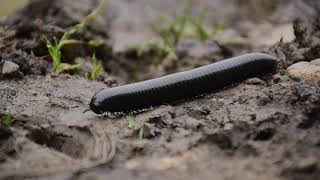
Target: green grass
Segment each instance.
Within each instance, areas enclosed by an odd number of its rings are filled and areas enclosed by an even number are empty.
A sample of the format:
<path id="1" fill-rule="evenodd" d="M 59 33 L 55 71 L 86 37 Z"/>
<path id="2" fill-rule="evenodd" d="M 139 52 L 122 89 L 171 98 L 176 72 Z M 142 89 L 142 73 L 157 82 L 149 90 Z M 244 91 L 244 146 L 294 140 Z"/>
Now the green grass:
<path id="1" fill-rule="evenodd" d="M 62 61 L 61 59 L 62 55 L 61 48 L 66 45 L 69 44 L 76 44 L 87 43 L 91 46 L 95 47 L 100 46 L 102 42 L 98 40 L 91 40 L 88 42 L 84 42 L 79 40 L 73 39 L 71 39 L 71 36 L 76 33 L 79 32 L 83 31 L 87 22 L 97 15 L 100 10 L 106 5 L 107 1 L 108 0 L 102 0 L 98 6 L 98 7 L 94 9 L 91 13 L 82 19 L 81 22 L 67 29 L 64 33 L 61 39 L 58 40 L 55 36 L 52 41 L 45 37 L 45 41 L 47 46 L 48 51 L 53 61 L 54 71 L 55 74 L 59 74 L 63 71 L 70 71 L 77 70 L 81 66 L 79 65 L 63 66 L 61 65 Z"/>
<path id="2" fill-rule="evenodd" d="M 128 127 L 130 129 L 134 128 L 135 121 L 134 116 L 130 113 L 127 115 L 126 116 Z"/>
<path id="3" fill-rule="evenodd" d="M 54 70 L 53 70 L 55 74 L 60 74 L 62 71 L 67 72 L 76 72 L 80 70 L 80 64 L 76 64 L 72 65 L 66 64 L 61 62 L 61 55 L 62 55 L 61 51 L 61 47 L 67 43 L 71 43 L 71 41 L 70 40 L 66 41 L 58 41 L 56 37 L 54 37 L 52 42 L 46 38 L 45 39 L 46 43 L 49 53 L 52 58 L 53 62 Z M 63 45 L 60 43 L 64 43 Z"/>
<path id="4" fill-rule="evenodd" d="M 151 55 L 154 56 L 162 58 L 165 58 L 171 51 L 172 53 L 172 48 L 166 44 L 162 42 L 163 43 L 148 43 L 147 46 Z"/>
<path id="5" fill-rule="evenodd" d="M 92 69 L 90 73 L 90 78 L 93 80 L 97 79 L 102 72 L 103 68 L 103 66 L 101 62 L 99 62 L 95 54 L 93 54 L 92 59 Z"/>
<path id="6" fill-rule="evenodd" d="M 139 130 L 138 137 L 141 141 L 144 137 L 144 129 L 142 126 Z"/>
<path id="7" fill-rule="evenodd" d="M 181 13 L 174 16 L 165 16 L 154 10 L 150 8 L 146 8 L 151 13 L 160 21 L 160 25 L 158 24 L 151 26 L 152 31 L 153 31 L 159 36 L 161 40 L 159 43 L 151 42 L 136 45 L 126 46 L 130 49 L 137 51 L 138 57 L 142 57 L 145 52 L 149 53 L 151 56 L 158 57 L 162 59 L 166 57 L 171 53 L 175 53 L 176 48 L 181 39 L 187 37 L 197 39 L 201 41 L 205 41 L 209 39 L 213 39 L 217 33 L 223 30 L 223 25 L 219 23 L 211 28 L 209 28 L 205 25 L 204 20 L 207 13 L 207 9 L 203 7 L 203 13 L 199 16 L 193 15 L 192 10 L 192 0 L 188 0 L 185 8 L 181 12 Z"/>
<path id="8" fill-rule="evenodd" d="M 99 40 L 91 40 L 87 43 L 92 47 L 99 47 L 103 45 L 105 43 L 103 41 Z"/>
<path id="9" fill-rule="evenodd" d="M 223 24 L 219 23 L 214 26 L 213 27 L 212 29 L 208 28 L 204 25 L 204 17 L 206 16 L 195 17 L 197 16 L 190 16 L 189 21 L 192 24 L 193 28 L 193 33 L 190 34 L 190 36 L 201 41 L 205 41 L 209 39 L 214 38 L 217 33 L 223 30 Z"/>
<path id="10" fill-rule="evenodd" d="M 188 3 L 188 6 L 178 15 L 169 17 L 162 15 L 154 10 L 150 10 L 158 19 L 161 23 L 161 25 L 153 26 L 151 26 L 152 30 L 156 33 L 158 34 L 162 41 L 162 44 L 167 47 L 171 49 L 175 50 L 176 47 L 178 43 L 183 36 L 187 28 L 187 23 L 191 8 L 191 3 Z"/>
<path id="11" fill-rule="evenodd" d="M 159 35 L 161 39 L 161 43 L 155 44 L 149 43 L 146 47 L 153 50 L 159 55 L 163 56 L 164 54 L 167 55 L 171 52 L 174 52 L 180 40 L 185 37 L 189 37 L 203 41 L 214 38 L 215 35 L 223 29 L 223 25 L 218 23 L 218 24 L 211 28 L 205 27 L 204 20 L 206 16 L 207 9 L 203 7 L 203 14 L 197 16 L 193 15 L 192 10 L 192 6 L 193 0 L 188 0 L 186 6 L 180 14 L 173 16 L 165 16 L 149 8 L 152 14 L 153 14 L 158 18 L 161 23 L 160 25 L 152 26 L 151 27 L 154 32 Z"/>
<path id="12" fill-rule="evenodd" d="M 218 31 L 224 30 L 222 24 L 218 24 L 212 28 L 209 28 L 203 23 L 207 13 L 207 9 L 203 8 L 202 12 L 204 12 L 199 16 L 193 15 L 192 10 L 192 1 L 189 0 L 187 5 L 185 9 L 178 15 L 169 17 L 164 16 L 154 12 L 158 18 L 162 23 L 162 25 L 152 28 L 162 39 L 163 42 L 173 49 L 177 46 L 178 42 L 184 37 L 191 37 L 203 41 L 207 40 L 214 37 Z"/>
<path id="13" fill-rule="evenodd" d="M 67 29 L 64 33 L 61 39 L 59 40 L 55 37 L 53 37 L 53 41 L 51 41 L 46 37 L 45 36 L 45 40 L 47 47 L 48 51 L 53 61 L 54 71 L 55 74 L 59 74 L 63 71 L 68 71 L 73 69 L 76 67 L 78 67 L 78 65 L 74 66 L 75 65 L 72 65 L 70 70 L 68 67 L 70 66 L 66 66 L 63 68 L 62 64 L 61 66 L 62 60 L 61 61 L 62 54 L 61 49 L 64 45 L 71 44 L 80 43 L 84 43 L 81 41 L 69 38 L 74 34 L 74 33 L 79 32 L 83 29 L 84 25 L 84 24 L 81 23 Z"/>
<path id="14" fill-rule="evenodd" d="M 135 120 L 134 116 L 130 113 L 126 115 L 127 125 L 127 126 L 129 129 L 133 129 L 135 126 Z M 137 136 L 141 141 L 144 137 L 144 125 L 141 126 L 143 127 L 140 127 L 138 132 Z"/>
<path id="15" fill-rule="evenodd" d="M 11 127 L 13 123 L 14 120 L 13 117 L 12 113 L 8 112 L 4 114 L 5 115 L 0 116 L 0 125 L 2 126 L 6 126 Z"/>
<path id="16" fill-rule="evenodd" d="M 45 39 L 47 47 L 51 57 L 52 57 L 54 69 L 54 73 L 57 74 L 59 74 L 61 71 L 61 51 L 59 47 L 59 43 L 56 37 L 55 36 L 53 41 L 54 42 L 52 42 L 46 38 Z"/>
<path id="17" fill-rule="evenodd" d="M 128 44 L 127 49 L 136 51 L 137 52 L 137 56 L 141 58 L 144 54 L 146 52 L 152 56 L 154 57 L 165 58 L 172 50 L 169 46 L 161 42 L 161 43 L 150 42 L 148 43 L 143 44 L 129 45 Z"/>

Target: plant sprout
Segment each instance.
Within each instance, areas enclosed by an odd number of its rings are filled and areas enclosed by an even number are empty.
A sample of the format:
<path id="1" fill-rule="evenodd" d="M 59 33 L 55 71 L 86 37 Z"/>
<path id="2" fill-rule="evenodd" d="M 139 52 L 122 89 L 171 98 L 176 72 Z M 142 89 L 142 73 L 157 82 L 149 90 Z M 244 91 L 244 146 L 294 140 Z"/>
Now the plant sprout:
<path id="1" fill-rule="evenodd" d="M 4 125 L 9 127 L 12 126 L 13 122 L 13 117 L 12 113 L 8 112 L 4 114 L 5 115 L 0 116 L 0 125 Z"/>
<path id="2" fill-rule="evenodd" d="M 99 62 L 95 54 L 93 54 L 92 59 L 92 69 L 90 73 L 90 78 L 93 80 L 97 79 L 102 72 L 103 68 L 103 66 L 101 62 Z"/>
<path id="3" fill-rule="evenodd" d="M 70 39 L 72 35 L 83 30 L 88 21 L 90 20 L 97 15 L 100 10 L 106 5 L 107 1 L 108 0 L 102 0 L 98 6 L 98 7 L 94 9 L 91 13 L 82 19 L 80 23 L 73 26 L 67 29 L 64 33 L 61 39 L 59 40 L 55 37 L 53 38 L 53 42 L 52 42 L 47 38 L 45 36 L 45 40 L 49 53 L 53 60 L 54 72 L 56 74 L 58 74 L 66 70 L 71 70 L 75 69 L 81 65 L 77 66 L 72 65 L 65 68 L 68 68 L 66 69 L 61 66 L 61 55 L 62 57 L 61 48 L 64 46 L 68 44 L 77 44 L 86 43 L 80 40 Z M 88 44 L 92 46 L 96 46 L 100 45 L 101 41 L 95 40 L 91 40 Z"/>

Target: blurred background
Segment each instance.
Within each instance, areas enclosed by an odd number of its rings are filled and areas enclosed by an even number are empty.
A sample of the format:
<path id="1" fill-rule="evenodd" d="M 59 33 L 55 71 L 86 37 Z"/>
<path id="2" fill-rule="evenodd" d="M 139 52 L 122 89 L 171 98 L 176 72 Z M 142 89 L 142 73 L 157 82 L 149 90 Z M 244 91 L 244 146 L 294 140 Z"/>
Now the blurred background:
<path id="1" fill-rule="evenodd" d="M 6 15 L 11 12 L 24 5 L 29 1 L 27 0 L 1 0 L 0 12 L 0 16 L 2 16 Z"/>

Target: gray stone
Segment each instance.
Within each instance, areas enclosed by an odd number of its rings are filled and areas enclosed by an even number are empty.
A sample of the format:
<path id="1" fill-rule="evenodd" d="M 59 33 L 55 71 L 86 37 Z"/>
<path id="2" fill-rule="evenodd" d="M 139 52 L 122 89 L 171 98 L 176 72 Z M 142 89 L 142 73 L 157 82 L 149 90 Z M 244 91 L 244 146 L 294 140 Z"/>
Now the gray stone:
<path id="1" fill-rule="evenodd" d="M 300 81 L 301 80 L 307 80 L 316 81 L 320 81 L 320 65 L 318 65 L 318 60 L 314 60 L 316 61 L 312 61 L 312 63 L 308 62 L 299 62 L 294 64 L 287 68 L 287 70 L 288 76 L 292 79 Z"/>
<path id="2" fill-rule="evenodd" d="M 266 82 L 259 78 L 250 78 L 245 81 L 247 84 L 258 85 L 266 85 Z"/>
<path id="3" fill-rule="evenodd" d="M 195 130 L 203 126 L 205 124 L 200 120 L 198 120 L 194 118 L 190 117 L 188 118 L 186 118 L 185 121 L 185 125 L 186 129 L 193 129 Z"/>
<path id="4" fill-rule="evenodd" d="M 10 75 L 19 74 L 19 65 L 16 64 L 10 61 L 5 61 L 3 62 L 2 71 L 2 75 Z"/>
<path id="5" fill-rule="evenodd" d="M 310 62 L 310 63 L 314 65 L 320 66 L 320 59 L 317 59 Z"/>

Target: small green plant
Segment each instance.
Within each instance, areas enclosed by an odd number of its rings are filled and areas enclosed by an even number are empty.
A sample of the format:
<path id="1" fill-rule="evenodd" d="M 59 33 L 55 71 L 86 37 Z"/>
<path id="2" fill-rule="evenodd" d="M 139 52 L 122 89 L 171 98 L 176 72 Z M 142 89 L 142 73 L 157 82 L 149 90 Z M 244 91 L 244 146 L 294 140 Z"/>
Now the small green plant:
<path id="1" fill-rule="evenodd" d="M 13 117 L 12 113 L 8 112 L 4 114 L 5 115 L 0 116 L 0 124 L 1 126 L 5 125 L 3 126 L 8 126 L 8 127 L 12 126 L 13 122 Z"/>
<path id="2" fill-rule="evenodd" d="M 172 53 L 172 48 L 171 48 L 167 45 L 162 42 L 163 43 L 156 44 L 158 43 L 151 43 L 147 44 L 147 46 L 151 55 L 162 58 L 166 57 L 171 51 Z"/>
<path id="3" fill-rule="evenodd" d="M 162 26 L 153 26 L 151 27 L 154 32 L 155 32 L 161 37 L 162 43 L 166 48 L 171 48 L 169 49 L 175 50 L 176 47 L 178 43 L 183 36 L 186 30 L 187 26 L 187 22 L 189 15 L 191 12 L 191 1 L 189 1 L 187 8 L 184 9 L 180 15 L 178 15 L 170 17 L 164 16 L 155 11 L 150 11 L 154 14 L 155 14 L 162 23 Z"/>
<path id="4" fill-rule="evenodd" d="M 105 43 L 103 41 L 99 40 L 91 40 L 87 43 L 92 47 L 99 47 L 103 45 Z"/>
<path id="5" fill-rule="evenodd" d="M 81 66 L 78 65 L 74 66 L 75 65 L 68 66 L 64 66 L 60 65 L 62 64 L 61 58 L 62 54 L 61 49 L 64 45 L 68 44 L 77 43 L 84 43 L 78 40 L 69 39 L 71 35 L 79 31 L 82 26 L 78 25 L 77 25 L 73 27 L 65 31 L 65 32 L 61 39 L 59 41 L 55 36 L 51 42 L 47 37 L 45 37 L 45 41 L 50 55 L 53 60 L 54 69 L 54 73 L 57 74 L 61 73 L 63 71 L 69 71 L 74 69 Z"/>
<path id="6" fill-rule="evenodd" d="M 126 115 L 127 125 L 129 129 L 133 129 L 135 125 L 135 119 L 133 115 L 131 114 L 133 113 L 130 113 Z M 144 124 L 141 128 L 140 126 L 137 136 L 139 139 L 143 139 L 144 137 Z"/>
<path id="7" fill-rule="evenodd" d="M 130 112 L 126 117 L 128 125 L 128 128 L 131 129 L 134 127 L 135 119 L 134 121 L 134 117 Z"/>
<path id="8" fill-rule="evenodd" d="M 102 72 L 103 68 L 103 66 L 101 62 L 99 61 L 98 60 L 95 54 L 93 54 L 92 59 L 92 68 L 90 74 L 90 78 L 93 80 L 97 79 Z"/>
<path id="9" fill-rule="evenodd" d="M 144 127 L 142 126 L 139 130 L 138 137 L 140 140 L 144 138 Z"/>
<path id="10" fill-rule="evenodd" d="M 59 43 L 56 37 L 55 36 L 53 42 L 49 41 L 46 37 L 45 39 L 47 47 L 51 57 L 52 57 L 53 61 L 54 69 L 54 73 L 59 74 L 61 70 L 61 52 L 59 47 Z"/>
<path id="11" fill-rule="evenodd" d="M 208 28 L 204 25 L 204 19 L 206 11 L 204 10 L 203 9 L 204 14 L 203 15 L 198 17 L 194 16 L 190 16 L 189 18 L 189 22 L 193 25 L 193 33 L 190 34 L 190 36 L 202 41 L 205 41 L 209 39 L 214 37 L 217 33 L 223 30 L 223 24 L 219 23 L 215 25 L 212 29 Z"/>
<path id="12" fill-rule="evenodd" d="M 61 49 L 64 45 L 71 44 L 79 44 L 86 43 L 82 41 L 74 39 L 70 39 L 72 35 L 83 30 L 88 21 L 98 14 L 99 11 L 104 7 L 107 2 L 107 0 L 101 0 L 101 1 L 97 8 L 94 9 L 90 14 L 83 18 L 79 24 L 74 25 L 74 26 L 67 29 L 64 33 L 61 39 L 59 40 L 55 37 L 53 37 L 53 41 L 51 41 L 46 37 L 45 36 L 45 40 L 49 53 L 53 60 L 54 69 L 54 73 L 57 74 L 61 73 L 63 71 L 70 71 L 77 70 L 80 66 L 81 65 L 62 66 L 61 55 L 62 57 Z M 101 41 L 96 40 L 92 40 L 87 43 L 92 46 L 99 46 L 101 45 Z"/>
<path id="13" fill-rule="evenodd" d="M 52 42 L 45 37 L 46 44 L 48 49 L 49 53 L 53 60 L 54 69 L 54 73 L 57 74 L 61 73 L 62 71 L 71 72 L 75 72 L 79 70 L 80 68 L 80 64 L 71 65 L 63 64 L 61 61 L 61 47 L 66 44 L 73 43 L 78 40 L 63 40 L 63 37 L 59 42 L 56 37 L 53 38 L 53 42 Z M 65 35 L 67 33 L 66 31 Z"/>
<path id="14" fill-rule="evenodd" d="M 147 42 L 149 43 L 133 45 L 128 45 L 127 48 L 128 49 L 136 51 L 138 57 L 142 57 L 142 55 L 146 52 L 148 52 L 151 56 L 163 58 L 167 56 L 171 51 L 172 53 L 172 49 L 168 46 L 163 43 Z"/>
<path id="15" fill-rule="evenodd" d="M 217 24 L 211 29 L 206 27 L 204 23 L 204 18 L 205 20 L 207 10 L 204 7 L 203 14 L 199 16 L 192 15 L 192 6 L 193 0 L 188 0 L 186 8 L 179 14 L 175 16 L 170 17 L 164 16 L 155 11 L 151 11 L 162 23 L 161 27 L 157 26 L 151 26 L 152 30 L 160 36 L 162 41 L 162 45 L 158 47 L 165 47 L 166 49 L 170 49 L 174 51 L 179 41 L 184 37 L 190 37 L 204 41 L 214 37 L 216 33 L 222 30 L 223 28 L 222 24 Z"/>

